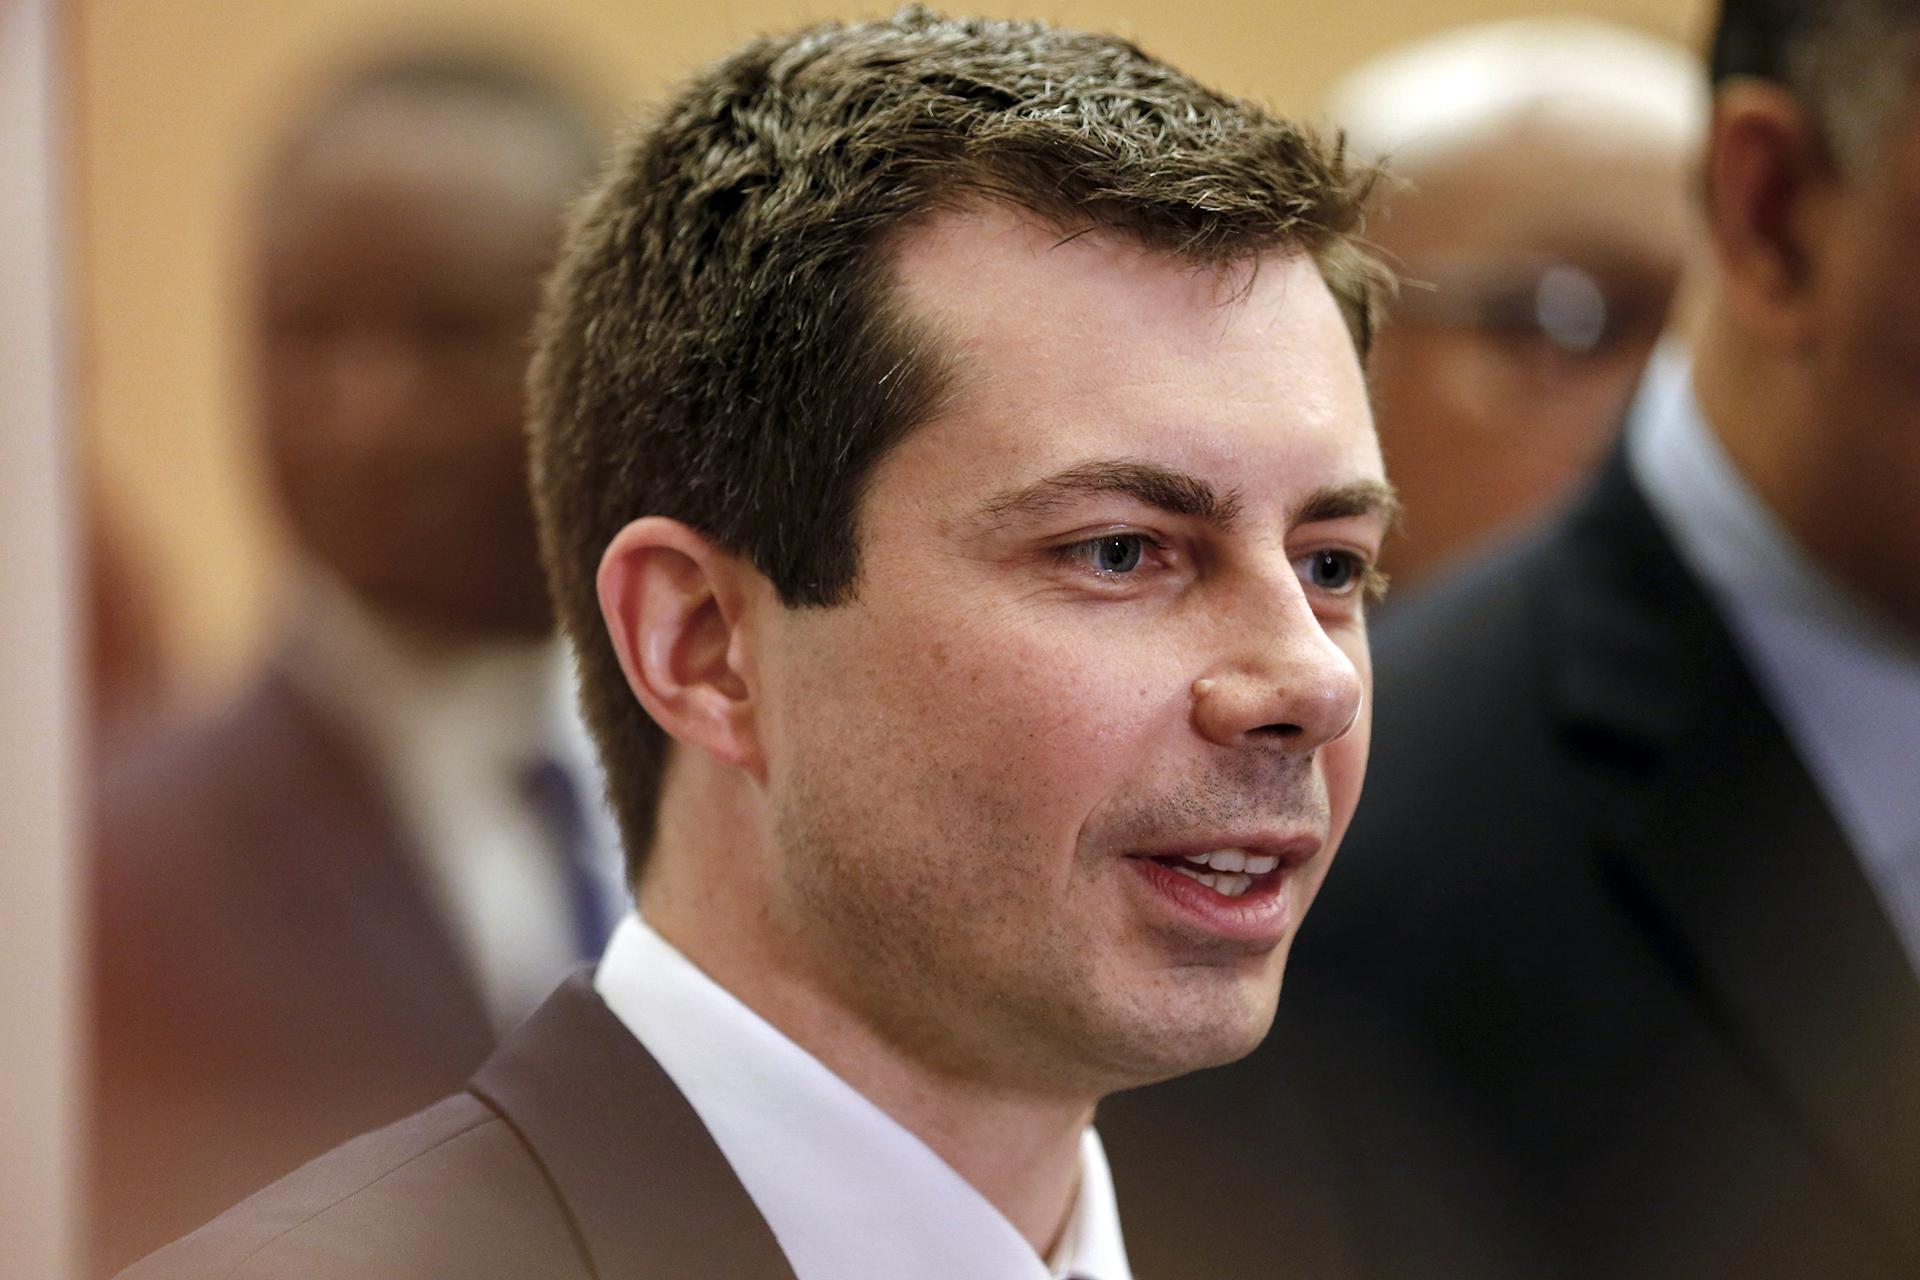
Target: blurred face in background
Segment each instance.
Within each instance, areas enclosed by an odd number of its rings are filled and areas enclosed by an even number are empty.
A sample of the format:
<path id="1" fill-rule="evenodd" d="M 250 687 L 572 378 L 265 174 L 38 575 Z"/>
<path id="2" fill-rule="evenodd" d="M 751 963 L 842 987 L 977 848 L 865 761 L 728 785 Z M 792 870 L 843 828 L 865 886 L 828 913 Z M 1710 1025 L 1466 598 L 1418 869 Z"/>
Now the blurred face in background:
<path id="1" fill-rule="evenodd" d="M 1382 448 L 1408 513 L 1404 531 L 1390 543 L 1383 564 L 1402 588 L 1551 506 L 1594 468 L 1609 442 L 1662 327 L 1692 235 L 1688 155 L 1676 140 L 1610 127 L 1592 111 L 1540 109 L 1492 131 L 1396 162 L 1368 232 L 1405 281 L 1369 363 Z"/>
<path id="2" fill-rule="evenodd" d="M 286 159 L 264 197 L 258 242 L 255 363 L 271 480 L 299 544 L 364 602 L 393 620 L 446 636 L 539 635 L 551 626 L 526 484 L 522 386 L 540 278 L 553 259 L 564 196 L 579 176 L 578 163 L 541 122 L 501 104 L 449 95 L 384 93 L 338 108 Z"/>

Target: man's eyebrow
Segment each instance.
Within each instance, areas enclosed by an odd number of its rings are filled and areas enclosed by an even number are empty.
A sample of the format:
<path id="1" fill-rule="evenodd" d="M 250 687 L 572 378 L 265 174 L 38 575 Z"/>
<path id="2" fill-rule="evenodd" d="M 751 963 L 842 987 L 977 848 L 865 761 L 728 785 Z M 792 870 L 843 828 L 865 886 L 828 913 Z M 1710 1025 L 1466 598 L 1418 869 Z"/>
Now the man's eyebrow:
<path id="1" fill-rule="evenodd" d="M 1389 530 L 1398 527 L 1402 509 L 1395 489 L 1390 483 L 1378 480 L 1362 480 L 1318 489 L 1309 495 L 1298 511 L 1295 524 L 1304 524 L 1367 516 L 1380 516 Z"/>
<path id="2" fill-rule="evenodd" d="M 1089 495 L 1121 494 L 1157 508 L 1223 525 L 1230 524 L 1238 514 L 1241 500 L 1235 491 L 1221 492 L 1197 477 L 1152 463 L 1118 460 L 1081 463 L 1028 485 L 990 498 L 981 507 L 986 516 L 1003 519 L 1016 515 L 1039 515 L 1075 499 Z"/>

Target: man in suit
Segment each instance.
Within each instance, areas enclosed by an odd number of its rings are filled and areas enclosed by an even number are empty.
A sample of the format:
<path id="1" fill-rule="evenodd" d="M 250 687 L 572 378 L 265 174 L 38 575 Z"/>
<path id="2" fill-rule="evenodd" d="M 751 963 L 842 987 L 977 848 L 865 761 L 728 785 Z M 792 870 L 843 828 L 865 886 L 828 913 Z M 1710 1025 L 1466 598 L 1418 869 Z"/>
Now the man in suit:
<path id="1" fill-rule="evenodd" d="M 597 163 L 597 136 L 579 107 L 521 72 L 470 59 L 420 56 L 369 66 L 334 89 L 281 141 L 257 193 L 249 315 L 261 445 L 299 560 L 284 600 L 284 635 L 264 672 L 226 708 L 120 745 L 95 796 L 93 1230 L 96 1271 L 114 1270 L 355 1133 L 406 1115 L 464 1081 L 494 1041 L 603 940 L 621 895 L 611 832 L 594 843 L 588 809 L 563 794 L 571 778 L 592 798 L 598 791 L 544 589 L 526 481 L 522 384 L 540 276 L 553 262 L 561 203 Z"/>
<path id="2" fill-rule="evenodd" d="M 455 1098 L 317 1162 L 135 1270 L 135 1275 L 412 1276 L 460 1274 L 1127 1279 L 1130 1273 L 1092 1109 L 1102 1094 L 1246 1053 L 1266 1032 L 1290 940 L 1349 821 L 1366 755 L 1368 666 L 1362 601 L 1391 508 L 1360 377 L 1372 271 L 1351 241 L 1361 184 L 1316 139 L 1110 38 L 908 9 L 893 19 L 760 39 L 697 74 L 626 147 L 574 219 L 536 361 L 536 493 L 549 569 L 629 854 L 638 899 L 595 972 L 570 981 Z"/>
<path id="3" fill-rule="evenodd" d="M 1174 1128 L 1235 1098 L 1318 1087 L 1325 1123 L 1352 1136 L 1353 1150 L 1328 1156 L 1328 1180 L 1345 1180 L 1379 1274 L 1422 1274 L 1434 1213 L 1468 1168 L 1496 1225 L 1475 1273 L 1580 1277 L 1912 1277 L 1920 1267 L 1920 835 L 1920 512 L 1920 305 L 1910 283 L 1920 264 L 1920 8 L 1910 3 L 1729 0 L 1716 35 L 1714 112 L 1703 191 L 1719 269 L 1698 344 L 1657 358 L 1630 415 L 1624 445 L 1565 516 L 1394 614 L 1378 636 L 1380 715 L 1368 799 L 1301 956 L 1270 1048 L 1221 1077 L 1129 1101 Z M 1376 1100 L 1412 1069 L 1434 1105 L 1370 1125 Z M 1285 1132 L 1220 1127 L 1214 1140 L 1293 1166 Z M 1326 1006 L 1369 1033 L 1346 1035 L 1301 1015 Z M 1382 1042 L 1406 1047 L 1407 1064 L 1379 1057 Z"/>

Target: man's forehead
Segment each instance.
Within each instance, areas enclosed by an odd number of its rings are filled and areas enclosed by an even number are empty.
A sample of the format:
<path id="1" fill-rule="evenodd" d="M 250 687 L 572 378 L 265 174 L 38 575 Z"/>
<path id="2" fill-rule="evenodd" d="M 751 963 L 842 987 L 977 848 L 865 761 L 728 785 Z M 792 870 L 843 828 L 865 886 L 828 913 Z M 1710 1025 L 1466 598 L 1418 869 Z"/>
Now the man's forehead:
<path id="1" fill-rule="evenodd" d="M 1251 351 L 1262 379 L 1292 379 L 1303 392 L 1332 375 L 1360 387 L 1358 359 L 1344 317 L 1310 255 L 1276 249 L 1217 264 L 1190 261 L 1105 228 L 1062 228 L 1031 214 L 994 204 L 930 216 L 901 235 L 890 256 L 893 304 L 915 340 L 941 363 L 950 399 L 985 387 L 1018 388 L 1029 399 L 1145 384 L 1157 378 L 1195 380 L 1207 364 L 1246 366 Z M 1219 390 L 1230 396 L 1239 386 L 1227 377 Z"/>
<path id="2" fill-rule="evenodd" d="M 1246 487 L 1262 520 L 1316 487 L 1382 478 L 1360 367 L 1344 319 L 1309 257 L 1275 253 L 1225 269 L 1191 265 L 1120 236 L 1098 232 L 1078 236 L 1011 210 L 981 209 L 931 219 L 902 238 L 893 259 L 897 302 L 915 336 L 935 350 L 948 376 L 941 408 L 901 444 L 923 477 L 940 476 L 927 497 L 952 514 L 1023 510 L 1104 488 L 1150 498 L 1151 485 L 1107 485 L 1113 476 L 1190 476 L 1224 496 Z M 1161 501 L 1173 509 L 1206 504 Z"/>
<path id="3" fill-rule="evenodd" d="M 376 190 L 420 200 L 436 199 L 557 210 L 580 179 L 580 166 L 573 149 L 546 121 L 507 105 L 453 95 L 396 92 L 369 95 L 327 111 L 281 160 L 263 193 L 270 213 L 339 193 Z"/>
<path id="4" fill-rule="evenodd" d="M 471 296 L 488 296 L 549 263 L 559 237 L 561 215 L 569 190 L 566 163 L 550 152 L 550 137 L 524 132 L 509 118 L 478 119 L 463 109 L 447 116 L 410 106 L 358 114 L 359 125 L 342 129 L 300 153 L 264 188 L 255 231 L 265 267 L 284 272 L 372 272 L 400 279 L 441 278 L 446 286 Z M 462 131 L 443 133 L 442 124 Z M 463 147 L 468 138 L 482 145 Z"/>
<path id="5" fill-rule="evenodd" d="M 1401 167 L 1410 187 L 1392 191 L 1376 237 L 1395 254 L 1428 252 L 1455 246 L 1566 251 L 1571 247 L 1595 245 L 1641 254 L 1678 256 L 1688 231 L 1689 200 L 1686 179 L 1695 154 L 1678 142 L 1650 131 L 1597 129 L 1571 116 L 1541 117 Z"/>
<path id="6" fill-rule="evenodd" d="M 1064 226 L 1050 218 L 997 201 L 980 200 L 918 219 L 896 238 L 890 255 L 894 288 L 914 316 L 951 321 L 990 315 L 1007 316 L 1008 305 L 1056 318 L 1125 295 L 1135 295 L 1137 302 L 1165 306 L 1225 307 L 1240 297 L 1265 260 L 1291 256 L 1277 251 L 1218 264 L 1196 263 L 1147 246 L 1123 232 L 1094 225 Z"/>

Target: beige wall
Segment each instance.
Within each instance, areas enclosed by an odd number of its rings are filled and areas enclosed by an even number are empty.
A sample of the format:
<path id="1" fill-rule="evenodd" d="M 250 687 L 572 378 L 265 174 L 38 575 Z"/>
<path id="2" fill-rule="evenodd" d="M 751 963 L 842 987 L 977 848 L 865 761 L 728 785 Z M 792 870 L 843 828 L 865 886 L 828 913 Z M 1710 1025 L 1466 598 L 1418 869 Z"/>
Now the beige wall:
<path id="1" fill-rule="evenodd" d="M 80 255 L 83 414 L 95 470 L 161 600 L 166 645 L 188 693 L 204 697 L 234 676 L 261 644 L 276 554 L 250 462 L 235 347 L 233 294 L 242 185 L 263 135 L 315 66 L 371 33 L 449 21 L 455 31 L 488 33 L 537 48 L 616 100 L 642 100 L 697 62 L 753 33 L 823 16 L 880 10 L 787 0 L 708 0 L 653 6 L 613 0 L 469 0 L 462 4 L 353 0 L 80 0 L 73 12 L 78 156 L 73 204 Z M 1391 44 L 1464 22 L 1546 11 L 1546 6 L 1499 0 L 1060 0 L 1040 5 L 988 4 L 990 10 L 1118 31 L 1225 88 L 1302 113 L 1343 69 Z M 1608 17 L 1692 44 L 1705 25 L 1706 0 L 1594 0 L 1551 10 Z"/>

